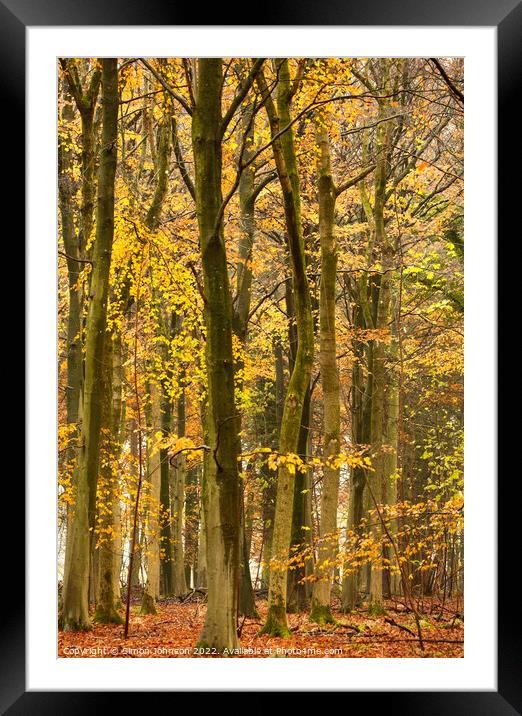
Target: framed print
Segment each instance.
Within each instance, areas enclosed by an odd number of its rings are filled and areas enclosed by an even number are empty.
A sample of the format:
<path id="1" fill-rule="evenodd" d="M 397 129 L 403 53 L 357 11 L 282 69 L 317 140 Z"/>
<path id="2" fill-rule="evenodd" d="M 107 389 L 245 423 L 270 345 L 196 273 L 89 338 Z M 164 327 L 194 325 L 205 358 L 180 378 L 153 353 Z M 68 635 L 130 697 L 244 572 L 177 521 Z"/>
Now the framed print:
<path id="1" fill-rule="evenodd" d="M 506 318 L 496 294 L 500 236 L 515 201 L 507 127 L 520 66 L 521 9 L 512 2 L 494 6 L 373 5 L 367 8 L 277 6 L 266 18 L 270 24 L 224 24 L 212 8 L 206 25 L 192 25 L 192 16 L 154 4 L 35 4 L 9 0 L 2 5 L 2 72 L 13 177 L 23 171 L 20 148 L 26 146 L 27 336 L 26 606 L 22 611 L 20 588 L 2 628 L 2 708 L 8 713 L 51 713 L 95 708 L 102 691 L 352 691 L 410 713 L 517 713 L 522 710 L 509 568 L 515 558 L 505 525 L 516 522 L 515 486 L 497 478 L 503 431 L 497 434 L 497 326 Z M 22 584 L 20 529 L 9 541 L 6 584 Z M 21 182 L 10 179 L 8 207 L 21 205 Z"/>

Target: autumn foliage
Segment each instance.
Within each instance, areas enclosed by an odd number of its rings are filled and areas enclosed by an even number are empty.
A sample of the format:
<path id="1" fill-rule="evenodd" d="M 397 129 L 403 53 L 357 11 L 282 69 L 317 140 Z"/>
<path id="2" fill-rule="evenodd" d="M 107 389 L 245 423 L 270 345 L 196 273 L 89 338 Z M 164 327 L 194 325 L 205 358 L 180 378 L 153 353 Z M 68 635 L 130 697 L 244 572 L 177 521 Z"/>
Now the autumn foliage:
<path id="1" fill-rule="evenodd" d="M 257 59 L 60 59 L 58 112 L 59 198 L 58 370 L 59 656 L 170 656 L 197 655 L 275 656 L 283 646 L 289 656 L 379 657 L 463 656 L 463 256 L 463 62 L 459 59 L 397 58 Z M 96 348 L 93 342 L 96 298 L 107 292 L 97 320 L 104 335 Z M 97 414 L 101 425 L 94 437 L 83 418 Z M 118 111 L 112 135 L 108 107 L 111 92 Z M 103 212 L 113 191 L 109 225 Z M 100 269 L 101 253 L 108 262 L 106 278 Z M 78 593 L 88 607 L 74 609 Z M 92 381 L 84 368 L 97 365 Z M 121 632 L 126 610 L 128 639 Z"/>

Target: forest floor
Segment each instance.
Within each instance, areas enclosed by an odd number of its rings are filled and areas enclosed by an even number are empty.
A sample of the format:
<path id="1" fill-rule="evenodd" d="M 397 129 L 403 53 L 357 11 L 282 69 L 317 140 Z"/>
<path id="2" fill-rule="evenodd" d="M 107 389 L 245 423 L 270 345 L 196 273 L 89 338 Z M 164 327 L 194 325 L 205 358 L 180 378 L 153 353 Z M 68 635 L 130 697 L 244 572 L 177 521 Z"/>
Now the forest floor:
<path id="1" fill-rule="evenodd" d="M 464 654 L 464 626 L 459 604 L 446 601 L 443 607 L 435 601 L 424 599 L 420 625 L 423 649 L 420 644 L 415 616 L 400 603 L 387 601 L 385 615 L 372 617 L 362 608 L 346 615 L 334 609 L 337 624 L 320 627 L 310 622 L 306 612 L 287 615 L 292 637 L 285 639 L 259 635 L 266 609 L 266 600 L 258 600 L 259 619 L 239 618 L 241 653 L 229 655 L 234 657 L 363 658 L 462 658 Z M 123 639 L 123 628 L 119 625 L 97 625 L 89 632 L 58 632 L 58 657 L 136 658 L 211 657 L 221 655 L 209 653 L 198 653 L 194 647 L 204 622 L 206 606 L 202 600 L 192 597 L 184 602 L 166 600 L 159 603 L 157 615 L 141 615 L 139 603 L 132 605 L 128 640 Z"/>

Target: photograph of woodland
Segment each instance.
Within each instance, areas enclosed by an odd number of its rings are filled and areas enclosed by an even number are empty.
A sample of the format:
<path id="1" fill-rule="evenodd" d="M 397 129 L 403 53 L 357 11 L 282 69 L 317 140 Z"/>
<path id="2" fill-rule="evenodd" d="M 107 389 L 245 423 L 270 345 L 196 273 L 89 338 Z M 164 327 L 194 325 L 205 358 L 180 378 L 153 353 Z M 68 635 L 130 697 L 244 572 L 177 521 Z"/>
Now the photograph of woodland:
<path id="1" fill-rule="evenodd" d="M 58 239 L 58 467 L 57 604 L 59 657 L 221 657 L 462 658 L 464 642 L 463 442 L 464 208 L 463 189 L 464 63 L 463 58 L 60 58 L 57 63 Z"/>

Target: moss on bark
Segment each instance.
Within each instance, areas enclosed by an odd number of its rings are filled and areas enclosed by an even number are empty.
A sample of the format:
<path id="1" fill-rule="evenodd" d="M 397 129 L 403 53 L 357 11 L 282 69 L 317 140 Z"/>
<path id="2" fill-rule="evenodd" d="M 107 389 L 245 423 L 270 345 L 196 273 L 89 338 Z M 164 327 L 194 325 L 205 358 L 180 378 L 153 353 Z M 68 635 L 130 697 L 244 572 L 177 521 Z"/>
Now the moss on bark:
<path id="1" fill-rule="evenodd" d="M 320 625 L 333 624 L 337 624 L 337 621 L 332 614 L 331 609 L 329 605 L 325 605 L 314 603 L 312 605 L 309 620 Z"/>
<path id="2" fill-rule="evenodd" d="M 288 386 L 281 425 L 280 440 L 280 454 L 285 455 L 296 452 L 302 419 L 304 400 L 310 381 L 314 350 L 313 319 L 309 286 L 306 270 L 306 262 L 301 217 L 299 178 L 290 111 L 292 96 L 288 59 L 277 59 L 276 64 L 278 74 L 277 97 L 277 109 L 272 99 L 263 72 L 258 74 L 258 85 L 265 102 L 271 130 L 273 152 L 278 176 L 282 189 L 295 303 L 298 344 L 294 365 Z M 291 540 L 295 471 L 282 464 L 278 472 L 277 494 L 272 543 L 272 556 L 280 562 L 279 569 L 271 571 L 269 585 L 267 633 L 287 633 L 286 614 L 287 562 Z M 288 129 L 280 135 L 280 128 Z"/>
<path id="3" fill-rule="evenodd" d="M 280 606 L 272 605 L 269 608 L 266 621 L 262 629 L 258 634 L 273 637 L 287 638 L 291 636 L 290 628 L 288 628 L 286 616 L 286 609 L 284 605 Z"/>
<path id="4" fill-rule="evenodd" d="M 234 396 L 234 359 L 232 347 L 232 310 L 222 212 L 222 145 L 224 128 L 221 108 L 223 75 L 221 58 L 199 58 L 197 62 L 197 95 L 192 124 L 192 143 L 194 155 L 196 204 L 203 273 L 204 313 L 206 332 L 206 367 L 208 379 L 208 409 L 207 415 L 209 452 L 203 490 L 203 509 L 205 514 L 208 579 L 208 603 L 205 625 L 201 639 L 217 649 L 234 649 L 238 645 L 236 627 L 238 603 L 237 594 L 237 583 L 239 571 L 239 522 L 238 419 Z"/>
<path id="5" fill-rule="evenodd" d="M 99 175 L 96 235 L 93 251 L 93 266 L 90 290 L 90 300 L 86 326 L 83 417 L 78 463 L 78 472 L 76 502 L 71 527 L 70 560 L 64 587 L 64 624 L 66 628 L 88 628 L 89 618 L 88 608 L 90 527 L 94 524 L 95 502 L 100 450 L 101 420 L 101 382 L 100 367 L 104 360 L 109 278 L 114 230 L 114 187 L 117 157 L 117 125 L 119 101 L 117 58 L 102 59 L 103 113 L 103 133 Z"/>
<path id="6" fill-rule="evenodd" d="M 146 592 L 144 592 L 142 599 L 140 614 L 153 614 L 153 615 L 157 614 L 156 604 L 154 599 L 151 595 Z"/>
<path id="7" fill-rule="evenodd" d="M 105 624 L 123 624 L 124 620 L 118 612 L 115 606 L 109 609 L 99 606 L 98 606 L 95 613 L 94 620 L 96 623 Z"/>

